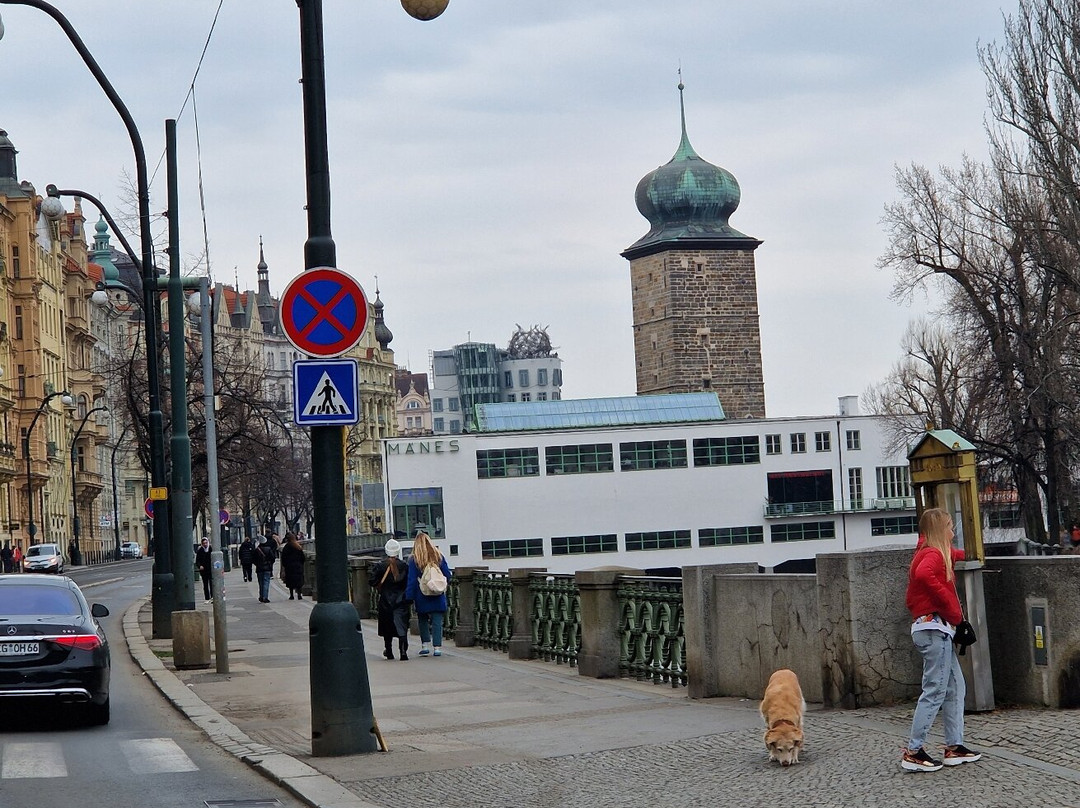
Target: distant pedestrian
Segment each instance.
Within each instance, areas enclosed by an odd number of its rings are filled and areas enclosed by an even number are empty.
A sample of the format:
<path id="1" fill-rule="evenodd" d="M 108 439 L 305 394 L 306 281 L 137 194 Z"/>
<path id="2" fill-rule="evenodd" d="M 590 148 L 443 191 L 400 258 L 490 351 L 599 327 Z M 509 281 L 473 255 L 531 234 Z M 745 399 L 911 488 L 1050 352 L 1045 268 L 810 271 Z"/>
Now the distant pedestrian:
<path id="1" fill-rule="evenodd" d="M 259 601 L 263 603 L 269 603 L 269 590 L 273 572 L 273 566 L 277 558 L 277 553 L 275 548 L 265 536 L 260 536 L 254 551 L 253 560 L 259 583 Z"/>
<path id="2" fill-rule="evenodd" d="M 909 570 L 906 604 L 912 616 L 911 633 L 913 642 L 923 659 L 922 691 L 915 709 L 909 741 L 902 755 L 901 767 L 910 771 L 937 771 L 944 765 L 952 766 L 978 761 L 982 755 L 963 746 L 965 682 L 953 644 L 956 626 L 964 620 L 955 586 L 954 562 L 963 560 L 964 552 L 953 548 L 954 526 L 949 513 L 937 508 L 928 508 L 919 519 L 919 539 Z M 943 760 L 938 760 L 925 751 L 924 745 L 931 726 L 939 711 L 943 714 L 945 741 Z"/>
<path id="3" fill-rule="evenodd" d="M 252 582 L 252 569 L 255 545 L 251 537 L 245 537 L 238 547 L 238 556 L 242 570 L 243 582 Z"/>
<path id="4" fill-rule="evenodd" d="M 448 604 L 445 591 L 440 594 L 425 594 L 421 588 L 421 579 L 429 567 L 437 568 L 445 579 L 447 586 L 451 575 L 451 571 L 443 555 L 431 541 L 427 533 L 421 530 L 417 532 L 408 565 L 408 575 L 406 598 L 414 603 L 416 609 L 422 646 L 419 656 L 433 655 L 437 657 L 442 655 L 443 623 Z"/>
<path id="5" fill-rule="evenodd" d="M 200 544 L 195 554 L 195 563 L 201 577 L 203 586 L 204 598 L 206 603 L 212 603 L 212 551 L 208 537 L 204 536 L 201 540 Z"/>
<path id="6" fill-rule="evenodd" d="M 384 657 L 389 660 L 394 660 L 393 639 L 397 637 L 400 660 L 407 661 L 408 637 L 411 607 L 405 595 L 408 581 L 408 567 L 401 559 L 401 544 L 392 538 L 385 543 L 384 550 L 387 557 L 376 564 L 369 574 L 369 584 L 378 591 L 377 611 L 378 621 L 378 634 L 384 638 Z"/>
<path id="7" fill-rule="evenodd" d="M 1069 533 L 1069 538 L 1072 549 L 1080 549 L 1080 525 L 1075 522 L 1071 526 Z"/>
<path id="8" fill-rule="evenodd" d="M 21 541 L 16 541 L 15 547 L 13 551 L 14 572 L 21 573 L 23 570 L 23 552 L 21 546 Z"/>
<path id="9" fill-rule="evenodd" d="M 9 573 L 13 572 L 14 566 L 14 554 L 9 542 L 5 542 L 3 547 L 0 551 L 0 559 L 4 573 Z"/>
<path id="10" fill-rule="evenodd" d="M 289 600 L 294 599 L 294 592 L 297 599 L 302 600 L 302 590 L 304 579 L 304 573 L 305 555 L 295 534 L 288 531 L 285 535 L 285 543 L 281 551 L 280 559 L 282 580 L 289 591 Z"/>

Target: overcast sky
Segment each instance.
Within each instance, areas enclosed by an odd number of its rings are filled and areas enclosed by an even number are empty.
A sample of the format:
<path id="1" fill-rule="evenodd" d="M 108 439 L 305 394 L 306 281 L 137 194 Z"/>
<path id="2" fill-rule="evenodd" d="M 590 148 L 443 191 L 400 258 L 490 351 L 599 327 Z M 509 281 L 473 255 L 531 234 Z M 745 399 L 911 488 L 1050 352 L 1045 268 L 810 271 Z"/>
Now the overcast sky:
<path id="1" fill-rule="evenodd" d="M 405 15 L 397 0 L 324 0 L 333 227 L 340 267 L 353 273 L 373 298 L 377 278 L 399 365 L 427 370 L 429 352 L 471 339 L 505 346 L 516 325 L 546 325 L 564 363 L 564 398 L 635 393 L 628 263 L 619 254 L 649 229 L 633 202 L 637 180 L 672 157 L 679 142 L 678 67 L 682 66 L 689 137 L 699 156 L 734 173 L 743 192 L 732 226 L 765 242 L 756 252 L 767 406 L 770 417 L 835 413 L 837 397 L 861 392 L 889 372 L 907 321 L 920 312 L 888 300 L 891 277 L 874 266 L 885 245 L 880 222 L 883 206 L 895 198 L 894 165 L 957 165 L 964 153 L 984 157 L 985 83 L 977 62 L 977 44 L 999 39 L 1008 0 L 832 0 L 453 0 L 443 17 L 423 24 Z M 306 229 L 298 13 L 293 0 L 225 0 L 195 86 L 195 101 L 182 110 L 219 0 L 52 0 L 67 14 L 133 113 L 154 173 L 164 150 L 164 119 L 179 117 L 182 253 L 190 264 L 202 254 L 204 214 L 214 280 L 254 288 L 261 234 L 275 294 L 302 269 Z M 0 43 L 0 122 L 18 149 L 20 179 L 84 190 L 119 208 L 135 164 L 123 125 L 57 25 L 39 10 L 0 4 L 6 35 Z M 165 170 L 161 164 L 151 185 L 154 211 L 166 209 Z"/>

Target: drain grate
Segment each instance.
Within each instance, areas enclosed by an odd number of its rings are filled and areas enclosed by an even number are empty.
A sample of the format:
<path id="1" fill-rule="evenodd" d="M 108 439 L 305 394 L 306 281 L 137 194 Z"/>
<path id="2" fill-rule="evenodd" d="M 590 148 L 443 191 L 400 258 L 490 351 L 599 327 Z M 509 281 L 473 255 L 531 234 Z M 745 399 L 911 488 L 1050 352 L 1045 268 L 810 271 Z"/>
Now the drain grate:
<path id="1" fill-rule="evenodd" d="M 218 800 L 208 801 L 204 801 L 205 808 L 280 808 L 283 804 L 277 798 L 271 798 L 267 799 Z"/>

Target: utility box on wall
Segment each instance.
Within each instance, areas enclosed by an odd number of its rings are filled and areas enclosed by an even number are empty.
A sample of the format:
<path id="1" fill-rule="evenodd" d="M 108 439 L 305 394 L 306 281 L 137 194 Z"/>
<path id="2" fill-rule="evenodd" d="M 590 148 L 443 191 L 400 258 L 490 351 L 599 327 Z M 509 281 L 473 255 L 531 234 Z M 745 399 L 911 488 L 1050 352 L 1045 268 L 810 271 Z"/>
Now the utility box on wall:
<path id="1" fill-rule="evenodd" d="M 1046 622 L 1047 610 L 1045 602 L 1040 605 L 1029 605 L 1029 610 L 1033 661 L 1036 666 L 1047 667 L 1049 663 L 1048 646 L 1048 635 Z"/>

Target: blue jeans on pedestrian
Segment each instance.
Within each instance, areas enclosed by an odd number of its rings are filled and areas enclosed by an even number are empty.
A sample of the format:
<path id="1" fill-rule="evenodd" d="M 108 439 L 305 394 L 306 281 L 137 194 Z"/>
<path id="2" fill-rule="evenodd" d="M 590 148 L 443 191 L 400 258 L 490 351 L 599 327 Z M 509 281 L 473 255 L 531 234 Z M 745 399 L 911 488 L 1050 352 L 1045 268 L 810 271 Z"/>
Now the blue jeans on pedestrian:
<path id="1" fill-rule="evenodd" d="M 269 592 L 272 575 L 272 571 L 258 571 L 259 595 L 260 600 L 269 600 Z"/>
<path id="2" fill-rule="evenodd" d="M 432 642 L 434 647 L 442 647 L 444 612 L 427 612 L 425 613 L 418 613 L 418 626 L 422 643 Z"/>
<path id="3" fill-rule="evenodd" d="M 923 659 L 922 691 L 915 708 L 908 748 L 914 752 L 924 745 L 931 726 L 938 712 L 942 712 L 946 747 L 963 744 L 966 684 L 950 637 L 942 631 L 928 629 L 914 632 L 912 636 L 913 642 Z"/>

